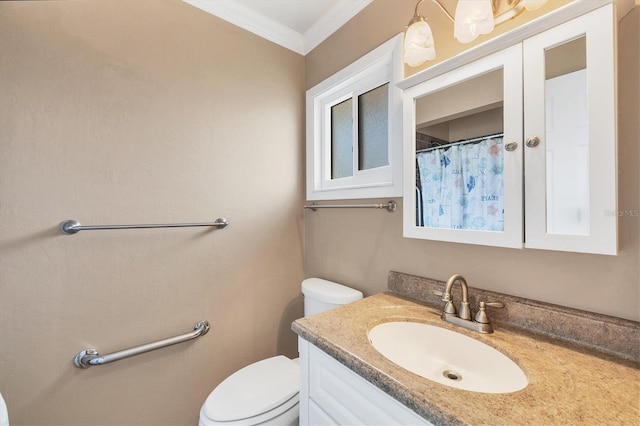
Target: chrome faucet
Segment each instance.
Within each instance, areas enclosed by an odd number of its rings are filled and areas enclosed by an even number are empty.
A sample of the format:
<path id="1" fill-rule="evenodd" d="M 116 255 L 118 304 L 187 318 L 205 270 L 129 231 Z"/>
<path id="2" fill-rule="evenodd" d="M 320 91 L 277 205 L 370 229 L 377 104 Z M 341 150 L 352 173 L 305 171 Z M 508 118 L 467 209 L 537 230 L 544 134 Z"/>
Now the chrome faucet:
<path id="1" fill-rule="evenodd" d="M 486 334 L 494 332 L 486 312 L 486 306 L 499 308 L 503 308 L 504 304 L 497 302 L 480 302 L 478 311 L 473 320 L 468 298 L 468 286 L 466 281 L 463 276 L 459 274 L 455 274 L 449 278 L 445 286 L 444 293 L 435 291 L 435 295 L 442 296 L 442 300 L 445 304 L 441 317 L 445 321 L 475 331 Z M 462 291 L 462 300 L 460 303 L 460 308 L 458 313 L 451 294 L 452 287 L 456 282 L 460 283 Z"/>

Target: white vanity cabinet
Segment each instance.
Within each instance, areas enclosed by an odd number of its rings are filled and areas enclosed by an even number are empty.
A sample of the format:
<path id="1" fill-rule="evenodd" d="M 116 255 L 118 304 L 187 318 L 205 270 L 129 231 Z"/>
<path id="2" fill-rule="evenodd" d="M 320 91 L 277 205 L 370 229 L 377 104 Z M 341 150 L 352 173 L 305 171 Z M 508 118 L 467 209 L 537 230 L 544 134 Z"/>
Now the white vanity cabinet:
<path id="1" fill-rule="evenodd" d="M 538 23 L 532 23 L 514 36 L 518 42 L 487 56 L 464 63 L 420 81 L 412 76 L 413 85 L 404 87 L 404 237 L 516 248 L 530 248 L 602 254 L 617 254 L 615 27 L 614 4 L 606 5 L 542 31 L 536 31 Z M 460 142 L 446 149 L 436 146 Z M 509 34 L 498 41 L 504 46 Z M 583 2 L 572 7 L 591 6 Z M 475 169 L 464 166 L 464 162 L 474 165 Z"/>
<path id="2" fill-rule="evenodd" d="M 299 345 L 301 376 L 300 403 L 300 425 L 430 425 L 432 424 L 370 383 L 304 339 L 299 338 Z"/>

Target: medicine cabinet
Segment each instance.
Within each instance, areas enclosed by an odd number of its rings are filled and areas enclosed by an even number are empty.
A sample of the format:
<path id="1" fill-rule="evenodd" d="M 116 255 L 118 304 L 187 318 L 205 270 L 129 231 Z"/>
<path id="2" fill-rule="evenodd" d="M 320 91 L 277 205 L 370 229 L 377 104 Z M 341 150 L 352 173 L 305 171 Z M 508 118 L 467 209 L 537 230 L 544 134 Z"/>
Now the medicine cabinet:
<path id="1" fill-rule="evenodd" d="M 525 38 L 516 44 L 408 87 L 404 90 L 404 237 L 516 248 L 530 248 L 604 254 L 617 254 L 615 65 L 613 4 L 610 4 Z"/>

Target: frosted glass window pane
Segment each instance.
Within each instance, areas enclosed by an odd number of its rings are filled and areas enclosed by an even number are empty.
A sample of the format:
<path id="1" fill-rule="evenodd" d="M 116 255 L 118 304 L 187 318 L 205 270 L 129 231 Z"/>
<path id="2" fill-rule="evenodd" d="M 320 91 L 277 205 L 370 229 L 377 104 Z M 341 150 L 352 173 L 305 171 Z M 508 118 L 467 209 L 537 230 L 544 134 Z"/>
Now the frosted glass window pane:
<path id="1" fill-rule="evenodd" d="M 352 99 L 349 99 L 331 107 L 331 178 L 335 179 L 353 176 L 353 122 Z"/>
<path id="2" fill-rule="evenodd" d="M 388 84 L 386 84 L 363 94 L 358 97 L 358 150 L 359 170 L 364 170 L 388 165 Z"/>

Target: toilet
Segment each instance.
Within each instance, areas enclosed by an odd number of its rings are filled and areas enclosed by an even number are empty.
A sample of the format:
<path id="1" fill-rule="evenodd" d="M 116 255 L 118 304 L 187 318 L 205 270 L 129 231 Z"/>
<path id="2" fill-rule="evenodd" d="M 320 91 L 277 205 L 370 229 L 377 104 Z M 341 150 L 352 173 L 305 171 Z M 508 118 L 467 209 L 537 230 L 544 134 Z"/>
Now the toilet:
<path id="1" fill-rule="evenodd" d="M 298 359 L 291 359 L 281 355 L 258 361 L 239 370 L 220 383 L 208 396 L 200 411 L 199 426 L 214 425 L 256 425 L 260 424 L 279 425 L 298 425 L 300 376 Z M 331 281 L 310 277 L 302 282 L 302 292 L 304 296 L 304 315 L 309 316 L 362 299 L 362 292 Z"/>

